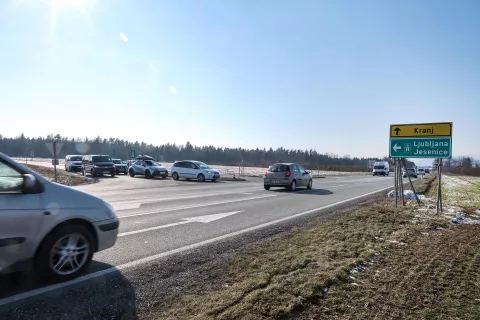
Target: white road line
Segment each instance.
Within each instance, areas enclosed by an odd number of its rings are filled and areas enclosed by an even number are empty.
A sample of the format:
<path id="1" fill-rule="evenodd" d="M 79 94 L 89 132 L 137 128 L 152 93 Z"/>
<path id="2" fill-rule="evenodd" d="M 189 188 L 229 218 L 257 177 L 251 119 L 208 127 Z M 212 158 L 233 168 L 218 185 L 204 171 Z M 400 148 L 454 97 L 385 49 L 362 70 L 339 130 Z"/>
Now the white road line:
<path id="1" fill-rule="evenodd" d="M 225 196 L 239 194 L 244 194 L 251 195 L 254 193 L 232 192 L 218 192 L 214 193 L 199 193 L 187 194 L 173 197 L 166 195 L 162 198 L 156 199 L 152 199 L 152 197 L 127 200 L 119 200 L 107 201 L 118 211 L 136 209 L 140 208 L 142 204 L 160 203 L 165 202 L 177 200 L 195 199 L 201 197 L 208 197 Z"/>
<path id="2" fill-rule="evenodd" d="M 150 211 L 152 212 L 145 212 L 137 214 L 128 215 L 122 216 L 118 216 L 119 219 L 148 215 L 167 212 L 196 208 L 211 206 L 222 204 L 238 202 L 252 200 L 267 198 L 271 197 L 275 197 L 278 195 L 264 195 L 266 196 L 248 198 L 244 199 L 239 199 L 216 202 L 198 205 L 194 205 L 179 207 L 169 209 Z"/>
<path id="3" fill-rule="evenodd" d="M 189 223 L 191 223 L 191 221 L 182 221 L 174 223 L 148 228 L 127 232 L 122 233 L 118 234 L 118 237 L 128 236 L 129 235 L 141 233 L 156 230 L 171 227 Z"/>
<path id="4" fill-rule="evenodd" d="M 363 195 L 341 201 L 325 206 L 310 210 L 290 216 L 279 219 L 259 225 L 220 236 L 197 243 L 189 245 L 162 253 L 147 257 L 103 270 L 99 271 L 65 282 L 44 287 L 36 289 L 9 297 L 0 300 L 0 306 L 5 305 L 42 294 L 78 283 L 92 279 L 118 271 L 135 267 L 166 257 L 182 252 L 196 248 L 232 237 L 263 228 L 286 221 L 291 220 L 306 215 L 341 204 L 374 194 L 391 188 L 393 187 L 386 187 Z"/>

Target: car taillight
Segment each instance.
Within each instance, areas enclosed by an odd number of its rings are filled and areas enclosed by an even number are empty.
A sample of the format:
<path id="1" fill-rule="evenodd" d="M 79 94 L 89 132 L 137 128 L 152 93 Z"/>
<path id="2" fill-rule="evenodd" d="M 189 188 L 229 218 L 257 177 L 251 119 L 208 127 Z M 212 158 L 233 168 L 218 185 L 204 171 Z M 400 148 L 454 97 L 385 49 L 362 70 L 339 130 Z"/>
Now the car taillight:
<path id="1" fill-rule="evenodd" d="M 267 172 L 265 172 L 264 175 L 265 178 L 267 176 Z"/>
<path id="2" fill-rule="evenodd" d="M 285 174 L 286 177 L 290 177 L 291 176 L 291 172 L 290 171 L 286 171 Z"/>

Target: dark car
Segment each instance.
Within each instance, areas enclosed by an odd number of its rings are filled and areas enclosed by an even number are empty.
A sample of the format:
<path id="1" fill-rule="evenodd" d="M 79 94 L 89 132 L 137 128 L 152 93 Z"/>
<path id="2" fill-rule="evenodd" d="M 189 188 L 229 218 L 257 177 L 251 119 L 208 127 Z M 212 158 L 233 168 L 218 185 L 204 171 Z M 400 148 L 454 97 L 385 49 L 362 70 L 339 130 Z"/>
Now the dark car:
<path id="1" fill-rule="evenodd" d="M 116 170 L 116 174 L 123 173 L 124 175 L 128 174 L 128 167 L 126 162 L 121 160 L 122 159 L 112 159 L 113 162 Z"/>
<path id="2" fill-rule="evenodd" d="M 116 171 L 115 166 L 110 156 L 106 155 L 84 155 L 82 161 L 85 168 L 85 173 L 87 173 L 94 177 L 98 175 L 106 174 L 110 174 L 112 177 L 115 176 Z"/>

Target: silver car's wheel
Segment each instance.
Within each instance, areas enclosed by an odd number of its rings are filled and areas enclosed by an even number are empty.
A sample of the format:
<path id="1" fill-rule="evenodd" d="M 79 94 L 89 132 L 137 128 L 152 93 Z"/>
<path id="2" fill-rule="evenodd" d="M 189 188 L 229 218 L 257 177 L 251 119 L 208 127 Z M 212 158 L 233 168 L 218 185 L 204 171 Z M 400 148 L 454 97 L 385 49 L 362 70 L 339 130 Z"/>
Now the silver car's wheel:
<path id="1" fill-rule="evenodd" d="M 296 182 L 294 179 L 291 184 L 289 189 L 292 191 L 295 191 L 296 189 Z"/>
<path id="2" fill-rule="evenodd" d="M 75 223 L 60 226 L 53 230 L 43 241 L 35 258 L 35 269 L 42 279 L 49 281 L 52 280 L 58 281 L 71 279 L 83 273 L 87 268 L 92 258 L 95 247 L 95 237 L 91 230 L 86 225 Z"/>
<path id="3" fill-rule="evenodd" d="M 313 180 L 310 180 L 307 186 L 307 189 L 310 189 L 308 190 L 312 189 L 313 182 L 311 181 Z"/>
<path id="4" fill-rule="evenodd" d="M 88 241 L 82 234 L 69 234 L 59 239 L 53 247 L 50 253 L 50 268 L 56 273 L 60 275 L 69 275 L 75 273 L 84 266 L 87 261 L 91 249 Z"/>

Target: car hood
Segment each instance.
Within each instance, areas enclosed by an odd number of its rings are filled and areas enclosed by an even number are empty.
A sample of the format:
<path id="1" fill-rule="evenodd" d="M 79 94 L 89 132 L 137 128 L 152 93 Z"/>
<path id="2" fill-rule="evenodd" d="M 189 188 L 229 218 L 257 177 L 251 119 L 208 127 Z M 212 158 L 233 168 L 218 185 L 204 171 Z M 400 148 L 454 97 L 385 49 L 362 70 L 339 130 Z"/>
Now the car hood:
<path id="1" fill-rule="evenodd" d="M 150 166 L 150 168 L 157 170 L 167 170 L 167 168 L 163 166 Z"/>
<path id="2" fill-rule="evenodd" d="M 73 161 L 72 164 L 75 165 L 81 165 L 82 163 L 82 161 Z"/>

